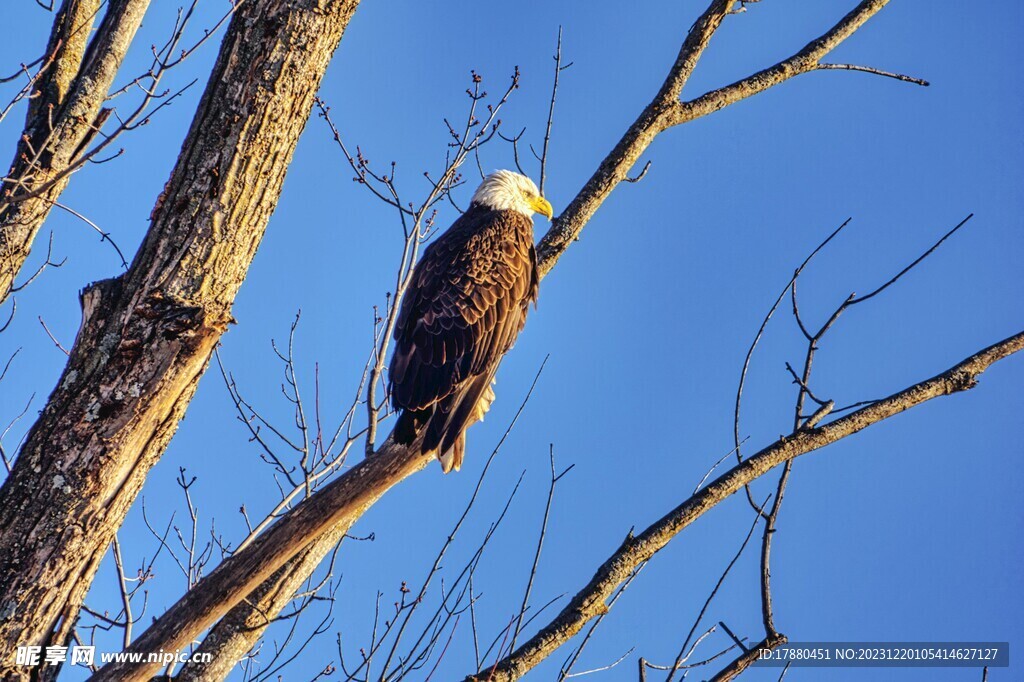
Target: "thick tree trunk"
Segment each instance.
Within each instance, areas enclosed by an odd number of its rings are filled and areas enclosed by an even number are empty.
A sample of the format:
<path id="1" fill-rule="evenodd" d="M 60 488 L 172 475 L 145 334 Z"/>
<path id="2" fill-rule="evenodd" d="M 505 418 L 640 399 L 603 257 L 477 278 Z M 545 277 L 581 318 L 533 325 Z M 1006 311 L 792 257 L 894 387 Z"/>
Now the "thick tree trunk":
<path id="1" fill-rule="evenodd" d="M 175 169 L 155 209 L 151 229 L 127 274 L 92 285 L 82 294 L 83 323 L 64 374 L 30 434 L 0 495 L 0 652 L 0 679 L 18 679 L 26 673 L 5 656 L 19 645 L 65 642 L 100 560 L 152 467 L 173 435 L 220 336 L 232 320 L 230 310 L 279 197 L 284 176 L 327 65 L 359 0 L 250 0 L 241 5 L 228 30 L 217 61 Z"/>
<path id="2" fill-rule="evenodd" d="M 100 0 L 66 0 L 56 17 L 46 54 L 48 65 L 37 84 L 38 95 L 30 103 L 26 124 L 5 182 L 0 189 L 0 304 L 11 294 L 16 278 L 29 255 L 33 241 L 70 179 L 70 173 L 87 142 L 102 124 L 103 106 L 115 77 L 140 25 L 151 0 L 114 0 L 110 2 L 95 38 L 86 48 L 93 21 L 101 6 Z"/>

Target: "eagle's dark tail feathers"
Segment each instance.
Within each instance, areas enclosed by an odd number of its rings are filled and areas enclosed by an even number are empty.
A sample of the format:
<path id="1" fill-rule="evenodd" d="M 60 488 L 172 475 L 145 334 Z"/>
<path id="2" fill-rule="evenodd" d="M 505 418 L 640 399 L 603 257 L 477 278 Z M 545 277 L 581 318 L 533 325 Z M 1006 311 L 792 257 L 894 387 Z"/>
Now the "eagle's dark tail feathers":
<path id="1" fill-rule="evenodd" d="M 446 405 L 442 402 L 443 409 L 438 411 L 431 420 L 428 429 L 426 444 L 432 442 L 437 436 L 437 452 L 443 471 L 447 474 L 451 469 L 460 470 L 465 453 L 466 441 L 465 432 L 472 424 L 481 419 L 488 409 L 494 393 L 489 390 L 493 377 L 493 372 L 473 378 L 463 390 L 456 393 L 451 405 Z M 436 430 L 437 434 L 431 433 Z"/>
<path id="2" fill-rule="evenodd" d="M 465 387 L 434 405 L 423 410 L 414 411 L 406 410 L 400 414 L 393 432 L 396 443 L 408 445 L 414 442 L 419 433 L 423 433 L 422 452 L 435 451 L 445 473 L 460 468 L 465 448 L 465 430 L 483 415 L 478 408 L 491 383 L 493 375 L 489 374 L 472 379 Z M 487 399 L 483 408 L 484 413 L 491 402 Z"/>

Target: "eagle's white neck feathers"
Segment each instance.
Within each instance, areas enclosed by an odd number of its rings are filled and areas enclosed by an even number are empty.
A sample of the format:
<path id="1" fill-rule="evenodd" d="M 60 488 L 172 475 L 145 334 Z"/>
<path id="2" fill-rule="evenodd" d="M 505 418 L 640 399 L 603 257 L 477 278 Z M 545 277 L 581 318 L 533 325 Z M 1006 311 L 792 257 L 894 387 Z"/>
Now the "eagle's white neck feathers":
<path id="1" fill-rule="evenodd" d="M 487 176 L 481 183 L 473 195 L 471 202 L 495 210 L 510 210 L 518 212 L 531 219 L 535 212 L 531 198 L 539 197 L 540 193 L 534 182 L 526 176 L 507 170 L 498 170 Z"/>

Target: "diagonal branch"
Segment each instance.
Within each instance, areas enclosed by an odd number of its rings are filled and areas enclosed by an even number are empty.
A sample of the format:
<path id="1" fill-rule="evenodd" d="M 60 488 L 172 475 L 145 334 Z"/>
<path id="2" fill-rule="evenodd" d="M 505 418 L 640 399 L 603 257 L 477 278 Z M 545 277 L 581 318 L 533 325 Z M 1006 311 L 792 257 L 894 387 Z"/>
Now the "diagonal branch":
<path id="1" fill-rule="evenodd" d="M 252 648 L 262 635 L 272 616 L 280 612 L 293 598 L 294 590 L 312 573 L 334 544 L 340 541 L 351 527 L 353 521 L 336 525 L 329 531 L 319 536 L 299 554 L 288 562 L 269 579 L 260 584 L 212 628 L 198 651 L 211 654 L 211 661 L 204 663 L 187 663 L 176 678 L 177 682 L 197 682 L 226 678 L 237 662 Z M 537 385 L 544 367 L 543 362 L 527 393 L 501 439 L 492 451 L 491 459 L 495 457 L 521 416 Z M 447 545 L 438 557 L 430 576 L 436 572 Z M 478 492 L 491 460 L 489 459 L 477 487 Z M 463 516 L 465 518 L 476 499 L 474 494 Z M 423 592 L 430 581 L 429 577 L 424 582 Z M 454 536 L 454 529 L 449 535 L 450 539 Z"/>
<path id="2" fill-rule="evenodd" d="M 32 128 L 41 111 L 61 106 L 65 100 L 72 83 L 80 68 L 94 21 L 100 10 L 102 0 L 65 0 L 55 16 L 45 55 L 52 58 L 52 63 L 39 78 L 36 84 L 39 95 L 30 100 L 26 120 L 28 129 Z"/>
<path id="3" fill-rule="evenodd" d="M 98 0 L 66 0 L 55 22 L 49 50 L 58 50 L 58 58 L 44 78 L 45 100 L 30 107 L 26 126 L 9 173 L 0 186 L 0 303 L 10 294 L 15 279 L 28 256 L 34 239 L 69 180 L 67 172 L 75 163 L 80 151 L 98 131 L 109 112 L 103 108 L 108 92 L 148 8 L 150 0 L 111 0 L 96 35 L 86 48 L 85 44 L 93 19 L 102 3 Z M 17 196 L 26 194 L 32 198 L 16 201 Z"/>
<path id="4" fill-rule="evenodd" d="M 815 67 L 816 70 L 846 70 L 867 73 L 881 76 L 926 87 L 930 86 L 930 83 L 926 80 L 902 74 L 860 65 L 831 63 L 818 63 Z"/>
<path id="5" fill-rule="evenodd" d="M 739 101 L 760 93 L 795 76 L 818 70 L 820 60 L 841 44 L 887 4 L 889 0 L 863 0 L 832 28 L 787 59 L 737 82 L 709 92 L 691 101 L 678 103 L 670 117 L 671 125 L 679 125 L 712 113 Z"/>
<path id="6" fill-rule="evenodd" d="M 789 58 L 733 84 L 711 91 L 691 101 L 680 102 L 679 97 L 699 58 L 734 2 L 715 0 L 689 31 L 673 67 L 654 100 L 648 105 L 562 214 L 558 217 L 538 247 L 539 269 L 545 275 L 569 246 L 578 237 L 589 220 L 618 184 L 628 179 L 628 173 L 658 134 L 670 128 L 707 115 L 779 84 L 796 75 L 816 70 L 821 59 L 849 37 L 887 4 L 889 0 L 864 0 L 831 29 Z"/>
<path id="7" fill-rule="evenodd" d="M 637 566 L 651 558 L 681 531 L 745 485 L 783 463 L 823 447 L 929 400 L 974 388 L 979 375 L 996 362 L 1024 349 L 1024 330 L 971 356 L 944 372 L 825 425 L 782 438 L 720 476 L 635 537 L 629 537 L 600 567 L 588 585 L 582 589 L 553 621 L 494 668 L 466 678 L 468 682 L 483 680 L 493 682 L 517 679 L 580 631 L 585 623 L 598 616 L 607 608 L 605 602 Z"/>
<path id="8" fill-rule="evenodd" d="M 734 3 L 734 0 L 713 0 L 688 33 L 666 79 L 654 99 L 642 112 L 562 214 L 555 221 L 538 246 L 538 266 L 542 276 L 547 274 L 561 255 L 576 238 L 593 215 L 618 184 L 626 179 L 628 172 L 658 134 L 668 127 L 667 115 L 671 112 L 705 48 Z"/>
<path id="9" fill-rule="evenodd" d="M 785 635 L 774 633 L 755 645 L 746 649 L 712 678 L 709 682 L 728 682 L 734 679 L 758 660 L 762 649 L 774 649 L 788 642 Z"/>

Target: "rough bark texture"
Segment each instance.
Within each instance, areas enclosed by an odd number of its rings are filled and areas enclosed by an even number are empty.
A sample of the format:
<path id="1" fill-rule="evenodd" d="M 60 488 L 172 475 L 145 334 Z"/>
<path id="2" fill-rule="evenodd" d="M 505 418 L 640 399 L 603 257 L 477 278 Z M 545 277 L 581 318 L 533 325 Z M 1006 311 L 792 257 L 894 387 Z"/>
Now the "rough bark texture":
<path id="1" fill-rule="evenodd" d="M 35 237 L 70 179 L 70 173 L 88 139 L 96 134 L 94 122 L 101 121 L 102 107 L 115 77 L 140 25 L 150 0 L 111 0 L 96 36 L 86 48 L 93 20 L 100 8 L 101 0 L 66 0 L 56 17 L 46 56 L 54 60 L 38 82 L 40 95 L 30 103 L 25 129 L 7 177 L 0 190 L 0 304 L 11 294 L 16 278 L 29 254 Z"/>
<path id="2" fill-rule="evenodd" d="M 408 448 L 395 444 L 389 437 L 377 453 L 356 465 L 344 475 L 286 514 L 287 523 L 277 522 L 244 549 L 228 558 L 154 622 L 126 651 L 132 652 L 169 651 L 182 649 L 244 598 L 273 576 L 287 562 L 326 534 L 346 529 L 394 485 L 422 469 L 435 458 L 432 454 L 425 456 L 419 453 L 416 444 Z M 154 663 L 124 664 L 110 663 L 91 678 L 92 682 L 147 681 L 160 666 Z"/>
<path id="3" fill-rule="evenodd" d="M 827 32 L 810 43 L 791 57 L 735 83 L 712 91 L 686 102 L 679 101 L 682 91 L 704 50 L 736 0 L 714 0 L 690 30 L 670 71 L 659 92 L 600 165 L 593 175 L 553 224 L 538 246 L 538 266 L 542 275 L 546 275 L 571 243 L 576 240 L 590 219 L 615 188 L 628 177 L 630 171 L 658 134 L 670 128 L 715 112 L 736 102 L 764 91 L 793 77 L 819 68 L 819 61 L 854 33 L 887 4 L 889 0 L 864 0 Z"/>
<path id="4" fill-rule="evenodd" d="M 80 69 L 95 19 L 100 9 L 101 0 L 65 0 L 57 11 L 45 53 L 44 59 L 52 58 L 52 64 L 44 70 L 36 84 L 39 95 L 30 101 L 26 118 L 25 133 L 31 133 L 42 121 L 37 118 L 39 112 L 50 107 L 59 107 L 66 101 L 67 95 Z"/>
<path id="5" fill-rule="evenodd" d="M 820 427 L 802 430 L 780 439 L 713 480 L 637 536 L 628 535 L 619 549 L 601 565 L 591 580 L 552 621 L 512 654 L 494 666 L 466 678 L 466 682 L 504 682 L 518 679 L 582 629 L 588 621 L 607 611 L 606 602 L 639 565 L 652 557 L 680 532 L 713 507 L 771 469 L 804 454 L 815 451 L 872 425 L 932 399 L 971 389 L 976 385 L 978 376 L 996 362 L 1024 350 L 1024 330 L 967 358 L 943 373 L 914 385 Z M 741 667 L 722 679 L 731 679 L 753 661 L 737 661 Z"/>
<path id="6" fill-rule="evenodd" d="M 350 527 L 352 522 L 334 526 L 330 531 L 322 535 L 255 589 L 240 603 L 219 620 L 206 636 L 196 653 L 211 654 L 210 663 L 187 663 L 175 677 L 176 682 L 214 682 L 225 679 L 236 665 L 253 647 L 276 616 L 282 612 L 294 599 L 294 595 L 336 544 L 340 542 Z"/>
<path id="7" fill-rule="evenodd" d="M 65 372 L 33 427 L 0 496 L 0 679 L 21 679 L 27 672 L 12 665 L 15 646 L 64 642 L 100 560 L 152 467 L 175 431 L 217 341 L 231 320 L 231 305 L 275 207 L 288 164 L 312 106 L 314 93 L 359 0 L 252 0 L 241 5 L 231 24 L 179 159 L 153 214 L 151 229 L 127 274 L 92 285 L 82 294 L 83 322 Z"/>
<path id="8" fill-rule="evenodd" d="M 751 666 L 757 661 L 761 651 L 765 649 L 775 649 L 788 642 L 788 637 L 775 633 L 755 645 L 751 646 L 741 655 L 736 658 L 718 672 L 709 682 L 730 682 Z"/>

